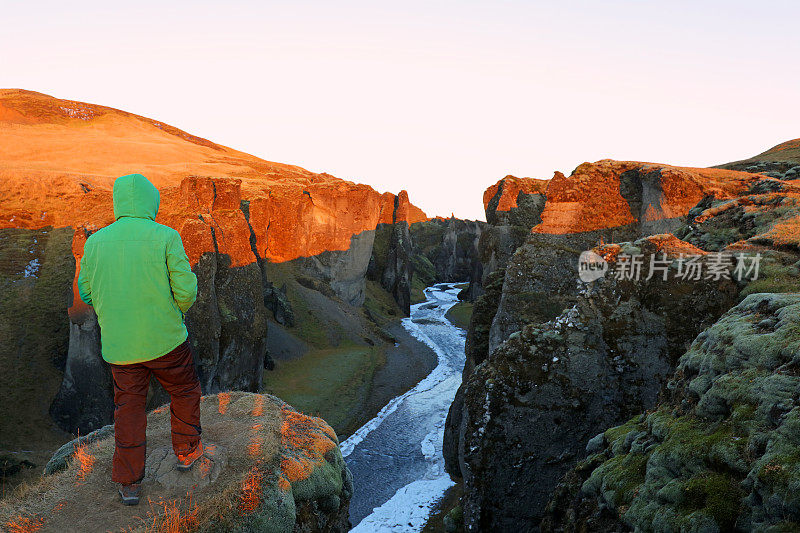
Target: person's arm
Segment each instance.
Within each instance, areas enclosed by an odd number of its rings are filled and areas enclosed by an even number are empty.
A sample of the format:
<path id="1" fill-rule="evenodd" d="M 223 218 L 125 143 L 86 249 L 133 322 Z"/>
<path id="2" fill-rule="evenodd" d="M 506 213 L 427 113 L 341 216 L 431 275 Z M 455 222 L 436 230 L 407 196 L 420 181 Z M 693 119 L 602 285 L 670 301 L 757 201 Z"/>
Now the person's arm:
<path id="1" fill-rule="evenodd" d="M 93 246 L 88 246 L 84 245 L 84 254 L 80 261 L 80 270 L 77 283 L 79 295 L 82 301 L 91 307 L 93 305 L 91 296 L 92 294 L 90 278 L 93 268 Z"/>
<path id="2" fill-rule="evenodd" d="M 185 314 L 195 301 L 197 293 L 197 280 L 195 275 L 192 271 L 181 240 L 180 235 L 176 230 L 167 244 L 166 257 L 170 283 L 174 299 L 182 312 Z"/>

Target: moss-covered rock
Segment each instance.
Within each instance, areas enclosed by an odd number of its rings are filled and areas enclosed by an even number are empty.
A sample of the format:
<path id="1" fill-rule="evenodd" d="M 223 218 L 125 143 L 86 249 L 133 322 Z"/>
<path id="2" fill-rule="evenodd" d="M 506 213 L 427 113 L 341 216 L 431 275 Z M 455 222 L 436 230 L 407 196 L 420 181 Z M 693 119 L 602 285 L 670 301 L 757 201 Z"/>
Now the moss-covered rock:
<path id="1" fill-rule="evenodd" d="M 60 449 L 48 465 L 46 476 L 24 492 L 4 500 L 0 506 L 0 528 L 15 530 L 14 524 L 33 523 L 48 531 L 168 531 L 235 532 L 259 531 L 279 533 L 302 532 L 343 532 L 349 529 L 349 503 L 353 489 L 352 477 L 341 455 L 335 433 L 322 419 L 302 414 L 274 396 L 238 392 L 202 397 L 201 418 L 206 455 L 187 473 L 177 473 L 171 456 L 169 408 L 159 408 L 148 414 L 148 460 L 143 484 L 143 501 L 137 508 L 102 504 L 115 494 L 116 486 L 111 481 L 111 460 L 114 449 L 113 428 L 109 426 L 69 443 Z M 154 461 L 154 456 L 166 450 L 167 459 Z"/>
<path id="2" fill-rule="evenodd" d="M 671 395 L 654 410 L 604 433 L 603 446 L 592 446 L 591 467 L 571 472 L 550 500 L 544 531 L 575 531 L 593 522 L 603 512 L 612 514 L 614 527 L 642 531 L 792 531 L 800 519 L 800 335 L 800 294 L 752 294 L 697 337 L 681 361 L 668 387 Z M 634 473 L 629 466 L 643 463 L 644 468 Z"/>
<path id="3" fill-rule="evenodd" d="M 453 440 L 458 443 L 458 471 L 465 483 L 464 518 L 468 530 L 511 530 L 537 523 L 557 482 L 585 453 L 586 442 L 599 432 L 656 405 L 661 388 L 671 376 L 679 358 L 694 337 L 736 303 L 739 288 L 733 281 L 690 280 L 679 277 L 673 268 L 665 280 L 656 277 L 638 282 L 607 277 L 577 289 L 572 306 L 549 322 L 527 324 L 501 344 L 466 378 L 460 414 L 458 394 L 450 412 Z M 630 505 L 638 480 L 643 480 L 650 442 L 641 420 L 636 420 L 595 440 L 593 446 L 600 449 L 607 443 L 618 455 L 608 476 L 596 478 L 597 489 L 620 506 Z M 623 248 L 640 250 L 646 258 L 658 251 L 656 238 L 627 244 Z M 504 289 L 509 286 L 507 271 Z M 727 450 L 717 450 L 722 457 Z"/>

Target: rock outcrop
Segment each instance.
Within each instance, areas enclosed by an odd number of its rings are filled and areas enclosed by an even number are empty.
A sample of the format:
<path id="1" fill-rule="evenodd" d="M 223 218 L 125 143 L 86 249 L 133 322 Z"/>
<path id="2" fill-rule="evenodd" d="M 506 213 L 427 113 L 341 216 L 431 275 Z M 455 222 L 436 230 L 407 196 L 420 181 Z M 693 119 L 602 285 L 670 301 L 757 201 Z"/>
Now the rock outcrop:
<path id="1" fill-rule="evenodd" d="M 478 258 L 478 243 L 487 225 L 479 221 L 463 220 L 452 217 L 447 219 L 439 217 L 427 221 L 412 224 L 410 229 L 414 248 L 414 262 L 416 270 L 420 273 L 420 286 L 427 286 L 437 282 L 458 282 L 470 280 L 476 270 L 480 271 L 481 264 Z"/>
<path id="2" fill-rule="evenodd" d="M 519 178 L 509 175 L 499 181 L 484 192 L 483 200 L 487 223 L 486 229 L 480 237 L 478 245 L 478 255 L 481 266 L 470 279 L 469 292 L 473 300 L 482 294 L 489 275 L 495 271 L 505 269 L 509 259 L 519 246 L 523 244 L 531 229 L 541 222 L 541 215 L 544 209 L 548 180 L 543 180 L 528 178 Z"/>
<path id="3" fill-rule="evenodd" d="M 676 278 L 674 265 L 667 281 L 657 277 L 645 282 L 611 279 L 598 280 L 579 291 L 575 304 L 551 321 L 528 325 L 501 344 L 470 376 L 464 388 L 464 404 L 459 425 L 458 466 L 466 488 L 462 503 L 467 530 L 526 530 L 540 519 L 548 498 L 560 477 L 583 455 L 584 442 L 601 430 L 655 405 L 661 385 L 672 372 L 678 358 L 694 337 L 736 302 L 738 287 L 732 282 L 689 281 Z M 624 246 L 629 253 L 643 253 L 646 263 L 652 255 L 663 252 L 662 239 L 645 239 Z M 525 500 L 526 505 L 507 506 L 505 502 Z"/>
<path id="4" fill-rule="evenodd" d="M 797 332 L 800 321 L 800 297 L 796 294 L 752 294 L 699 336 L 685 354 L 668 386 L 671 395 L 655 409 L 633 417 L 626 424 L 608 429 L 587 442 L 588 457 L 570 472 L 554 493 L 542 531 L 794 531 L 800 523 L 800 456 L 800 407 L 797 400 L 800 387 L 800 343 Z"/>
<path id="5" fill-rule="evenodd" d="M 647 163 L 604 160 L 593 163 L 584 163 L 578 166 L 568 178 L 557 171 L 548 184 L 546 192 L 547 202 L 541 216 L 543 222 L 535 227 L 534 232 L 548 234 L 566 234 L 632 226 L 634 233 L 640 236 L 670 232 L 681 226 L 688 211 L 707 195 L 719 200 L 732 198 L 744 192 L 755 178 L 752 174 L 727 170 L 679 167 Z"/>
<path id="6" fill-rule="evenodd" d="M 794 242 L 795 189 L 790 182 L 752 173 L 717 169 L 697 169 L 633 162 L 602 161 L 580 165 L 569 177 L 557 173 L 541 193 L 547 198 L 537 214 L 542 220 L 507 258 L 483 269 L 486 294 L 477 300 L 469 327 L 464 382 L 454 401 L 446 423 L 444 449 L 447 471 L 463 481 L 462 516 L 468 530 L 512 529 L 535 530 L 556 482 L 585 454 L 583 447 L 595 428 L 605 429 L 655 405 L 659 393 L 691 339 L 746 294 L 765 286 L 777 293 L 790 286 Z M 650 280 L 631 285 L 612 279 L 595 280 L 589 289 L 579 281 L 576 268 L 580 252 L 599 246 L 596 250 L 612 263 L 620 250 L 649 257 L 660 253 L 706 256 L 708 250 L 725 250 L 767 255 L 765 278 L 740 284 Z M 500 183 L 485 195 L 501 205 Z M 509 250 L 515 243 L 507 238 L 504 246 L 484 246 L 484 250 Z M 493 214 L 492 220 L 505 223 L 512 217 Z M 721 244 L 709 247 L 708 232 Z M 502 226 L 490 226 L 483 238 Z M 717 216 L 721 227 L 712 227 Z"/>
<path id="7" fill-rule="evenodd" d="M 206 454 L 189 473 L 177 473 L 170 443 L 169 411 L 165 406 L 148 414 L 148 452 L 142 502 L 139 507 L 122 507 L 115 497 L 115 487 L 110 478 L 111 457 L 114 449 L 113 432 L 109 427 L 67 444 L 59 450 L 48 465 L 47 476 L 27 490 L 24 496 L 6 500 L 0 508 L 0 523 L 6 528 L 29 526 L 31 531 L 101 530 L 106 531 L 179 531 L 188 530 L 293 532 L 343 532 L 349 530 L 348 510 L 353 488 L 352 477 L 342 458 L 335 433 L 323 420 L 301 414 L 274 396 L 236 392 L 202 397 L 201 416 Z"/>
<path id="8" fill-rule="evenodd" d="M 92 308 L 70 317 L 69 347 L 63 379 L 56 395 L 49 408 L 50 415 L 59 427 L 71 433 L 86 434 L 112 421 L 114 409 L 112 376 L 109 367 L 102 358 L 100 350 L 100 331 L 97 321 L 97 317 Z"/>
<path id="9" fill-rule="evenodd" d="M 387 237 L 389 242 L 375 250 L 371 259 L 373 269 L 379 270 L 373 276 L 391 294 L 405 315 L 410 314 L 411 294 L 411 286 L 413 274 L 413 246 L 408 223 L 404 216 L 409 204 L 406 191 L 401 191 L 400 195 L 395 198 L 391 221 L 383 225 L 382 236 L 385 240 Z M 376 256 L 381 253 L 386 255 L 382 258 Z"/>

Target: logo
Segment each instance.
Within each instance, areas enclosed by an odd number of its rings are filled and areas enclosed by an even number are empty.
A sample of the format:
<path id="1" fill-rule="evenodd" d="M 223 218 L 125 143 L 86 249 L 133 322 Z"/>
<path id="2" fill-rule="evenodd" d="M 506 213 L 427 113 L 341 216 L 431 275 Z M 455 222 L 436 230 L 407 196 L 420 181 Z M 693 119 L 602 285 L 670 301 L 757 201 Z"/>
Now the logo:
<path id="1" fill-rule="evenodd" d="M 608 264 L 602 256 L 592 251 L 585 251 L 580 254 L 578 262 L 578 269 L 579 277 L 583 282 L 588 283 L 603 277 L 606 273 L 608 269 Z"/>

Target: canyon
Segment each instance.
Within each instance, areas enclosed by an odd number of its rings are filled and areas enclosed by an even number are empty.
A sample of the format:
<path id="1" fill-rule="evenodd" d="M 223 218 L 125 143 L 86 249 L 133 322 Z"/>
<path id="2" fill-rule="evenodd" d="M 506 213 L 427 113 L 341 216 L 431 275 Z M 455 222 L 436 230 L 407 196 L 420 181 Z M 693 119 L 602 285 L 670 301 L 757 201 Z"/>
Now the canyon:
<path id="1" fill-rule="evenodd" d="M 162 193 L 157 221 L 179 230 L 198 283 L 198 300 L 185 317 L 203 389 L 205 413 L 227 458 L 226 494 L 239 503 L 256 490 L 255 508 L 243 513 L 211 512 L 211 496 L 193 511 L 178 497 L 179 514 L 242 529 L 263 523 L 268 512 L 281 518 L 274 530 L 341 531 L 350 528 L 350 500 L 361 529 L 421 529 L 436 531 L 793 531 L 800 523 L 798 328 L 800 299 L 800 140 L 789 141 L 751 158 L 705 169 L 646 162 L 599 160 L 546 179 L 506 176 L 487 188 L 483 196 L 486 222 L 426 216 L 403 190 L 396 194 L 245 154 L 157 121 L 118 110 L 19 90 L 0 90 L 0 280 L 6 289 L 0 303 L 1 401 L 9 407 L 0 419 L 0 450 L 11 450 L 2 477 L 48 462 L 37 498 L 0 500 L 0 521 L 40 520 L 58 504 L 46 483 L 66 486 L 80 475 L 83 453 L 106 457 L 113 425 L 110 375 L 100 355 L 100 333 L 93 310 L 78 299 L 74 286 L 86 237 L 113 221 L 111 190 L 115 177 L 135 171 L 147 175 Z M 154 382 L 149 395 L 150 418 L 162 425 L 167 395 Z M 579 276 L 580 259 L 590 252 L 605 270 L 588 281 Z M 406 488 L 427 483 L 444 496 L 438 507 Z M 427 329 L 449 353 L 438 354 L 409 332 Z M 405 497 L 416 505 L 407 527 L 392 516 Z M 472 309 L 464 333 L 453 326 L 450 308 Z M 409 461 L 390 482 L 381 473 L 401 457 Z M 757 259 L 759 269 L 737 277 L 732 270 Z M 632 257 L 652 275 L 634 276 Z M 687 275 L 688 258 L 696 270 L 719 275 Z M 396 457 L 381 448 L 403 448 Z M 426 416 L 433 426 L 412 424 Z"/>
<path id="2" fill-rule="evenodd" d="M 410 305 L 424 299 L 421 289 L 435 282 L 464 280 L 474 267 L 476 246 L 482 223 L 428 217 L 410 202 L 407 193 L 380 193 L 369 187 L 293 166 L 265 161 L 192 135 L 157 121 L 114 109 L 20 90 L 1 90 L 0 99 L 0 273 L 7 290 L 0 307 L 5 344 L 0 351 L 2 402 L 16 406 L 0 419 L 4 475 L 44 463 L 56 448 L 76 435 L 94 435 L 113 420 L 111 375 L 100 354 L 101 336 L 94 311 L 78 299 L 75 283 L 86 238 L 113 220 L 111 193 L 115 177 L 132 171 L 143 172 L 161 191 L 157 222 L 178 229 L 198 284 L 198 299 L 185 317 L 204 395 L 222 394 L 230 390 L 279 393 L 301 409 L 323 414 L 338 438 L 347 436 L 395 396 L 406 391 L 436 366 L 436 355 L 399 326 Z M 153 410 L 169 400 L 156 381 L 152 382 L 147 405 Z M 347 524 L 346 505 L 338 527 Z"/>

